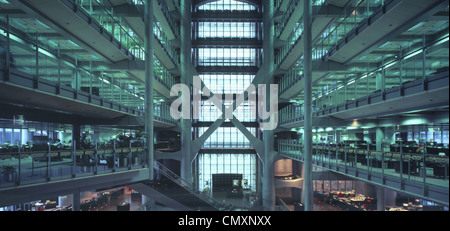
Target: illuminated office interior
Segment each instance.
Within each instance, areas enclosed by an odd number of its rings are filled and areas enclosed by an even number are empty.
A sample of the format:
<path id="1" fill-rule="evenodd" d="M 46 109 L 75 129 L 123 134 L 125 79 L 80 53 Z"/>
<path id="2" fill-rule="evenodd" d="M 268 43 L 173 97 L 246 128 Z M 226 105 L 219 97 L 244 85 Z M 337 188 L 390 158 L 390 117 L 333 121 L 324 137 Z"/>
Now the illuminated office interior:
<path id="1" fill-rule="evenodd" d="M 0 211 L 288 211 L 448 211 L 449 200 L 449 0 L 441 0 L 72 0 L 0 0 Z M 171 105 L 181 100 L 181 108 L 190 108 L 190 117 L 173 118 Z M 261 115 L 274 105 L 276 99 L 274 130 L 262 125 L 271 122 Z M 175 86 L 187 86 L 190 100 L 185 100 Z M 196 87 L 194 75 L 201 79 L 201 88 Z M 230 107 L 232 116 L 225 114 Z"/>

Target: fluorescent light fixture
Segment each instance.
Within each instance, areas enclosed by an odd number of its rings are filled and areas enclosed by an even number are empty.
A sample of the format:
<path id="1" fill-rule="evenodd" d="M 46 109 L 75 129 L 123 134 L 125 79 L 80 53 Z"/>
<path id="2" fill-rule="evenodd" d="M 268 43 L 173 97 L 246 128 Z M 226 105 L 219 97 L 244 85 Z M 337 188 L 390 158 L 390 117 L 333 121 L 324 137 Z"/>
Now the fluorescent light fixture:
<path id="1" fill-rule="evenodd" d="M 47 26 L 47 25 L 36 19 L 34 19 L 37 23 L 46 29 L 49 29 L 47 30 L 51 29 L 51 28 Z"/>
<path id="2" fill-rule="evenodd" d="M 102 81 L 105 83 L 109 84 L 111 83 L 107 80 L 103 78 Z"/>
<path id="3" fill-rule="evenodd" d="M 79 47 L 79 45 L 78 45 L 72 41 L 71 40 L 67 40 L 67 42 L 76 47 Z"/>
<path id="4" fill-rule="evenodd" d="M 396 64 L 396 61 L 394 61 L 390 63 L 385 66 L 384 65 L 384 69 L 386 69 Z"/>
<path id="5" fill-rule="evenodd" d="M 441 40 L 435 44 L 433 45 L 440 45 L 441 44 L 449 41 L 449 34 L 447 34 L 446 37 L 445 37 Z"/>
<path id="6" fill-rule="evenodd" d="M 49 57 L 56 58 L 56 56 L 45 50 L 41 48 L 42 49 L 38 49 L 39 53 L 41 53 Z"/>
<path id="7" fill-rule="evenodd" d="M 13 23 L 17 25 L 25 30 L 28 30 L 29 28 L 21 23 L 14 19 L 12 19 L 10 20 L 11 24 Z"/>
<path id="8" fill-rule="evenodd" d="M 423 52 L 423 49 L 421 49 L 419 50 L 407 55 L 407 56 L 404 57 L 404 60 L 406 60 L 419 54 Z"/>
<path id="9" fill-rule="evenodd" d="M 390 42 L 386 42 L 386 43 L 380 46 L 379 48 L 383 48 L 389 45 L 390 44 L 392 43 Z"/>
<path id="10" fill-rule="evenodd" d="M 424 24 L 426 23 L 424 22 L 419 22 L 421 23 L 417 24 L 409 29 L 408 32 L 414 31 L 414 30 L 418 28 Z"/>
<path id="11" fill-rule="evenodd" d="M 22 39 L 10 33 L 10 35 L 9 33 L 10 39 L 11 39 L 18 42 L 22 44 L 27 44 L 27 42 L 26 42 Z"/>
<path id="12" fill-rule="evenodd" d="M 48 40 L 48 43 L 52 44 L 55 48 L 56 46 L 57 48 L 58 44 L 51 40 Z"/>

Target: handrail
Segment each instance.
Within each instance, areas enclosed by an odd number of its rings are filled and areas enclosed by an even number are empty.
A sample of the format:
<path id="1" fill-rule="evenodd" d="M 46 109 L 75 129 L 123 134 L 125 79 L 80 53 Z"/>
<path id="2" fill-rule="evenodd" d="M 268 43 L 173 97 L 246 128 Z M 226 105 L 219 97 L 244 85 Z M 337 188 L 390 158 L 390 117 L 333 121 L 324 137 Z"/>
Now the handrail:
<path id="1" fill-rule="evenodd" d="M 277 197 L 277 199 L 280 203 L 281 204 L 279 208 L 280 208 L 281 211 L 291 211 L 291 210 L 287 205 L 281 198 Z"/>
<path id="2" fill-rule="evenodd" d="M 0 175 L 4 176 L 0 180 L 0 188 L 7 188 L 16 185 L 27 185 L 35 183 L 36 180 L 41 181 L 51 181 L 55 179 L 74 179 L 82 175 L 89 174 L 93 176 L 100 173 L 117 172 L 147 168 L 143 160 L 145 154 L 142 147 L 132 147 L 133 140 L 129 142 L 128 147 L 117 147 L 114 141 L 114 148 L 108 147 L 99 148 L 97 142 L 94 149 L 77 149 L 75 140 L 73 146 L 68 149 L 52 150 L 52 146 L 46 145 L 41 145 L 42 151 L 26 151 L 22 145 L 14 148 L 9 147 L 0 154 Z"/>
<path id="3" fill-rule="evenodd" d="M 413 179 L 413 181 L 423 182 L 423 184 L 435 185 L 441 187 L 448 188 L 448 175 L 448 165 L 449 157 L 435 154 L 428 154 L 425 149 L 421 151 L 423 153 L 415 153 L 403 152 L 404 148 L 400 147 L 400 152 L 390 151 L 384 151 L 383 146 L 381 151 L 369 150 L 369 147 L 365 148 L 349 147 L 350 146 L 338 147 L 324 146 L 327 144 L 315 144 L 313 147 L 313 157 L 317 165 L 344 165 L 347 172 L 347 167 L 352 167 L 365 170 L 369 175 L 375 172 L 380 172 L 384 175 L 385 169 L 395 170 L 396 173 L 391 172 L 390 175 L 398 175 L 402 179 L 407 178 L 408 180 Z M 302 151 L 303 145 L 296 140 L 278 140 L 278 151 L 281 155 L 293 158 L 304 158 Z M 434 173 L 427 173 L 427 168 L 432 168 Z M 435 178 L 432 180 L 425 180 L 430 177 Z M 357 163 L 361 164 L 359 167 Z"/>
<path id="4" fill-rule="evenodd" d="M 347 146 L 341 147 L 322 146 L 315 144 L 317 145 L 313 145 L 313 149 L 320 150 L 326 150 L 330 149 L 332 151 L 341 151 L 341 149 L 346 149 L 350 152 L 348 153 L 354 153 L 356 150 L 356 154 L 369 154 L 372 156 L 377 156 L 382 154 L 382 151 L 369 150 L 365 149 L 351 148 Z M 429 161 L 442 161 L 444 164 L 448 158 L 449 157 L 445 157 L 433 154 L 429 154 L 425 153 L 426 160 Z M 298 143 L 286 143 L 290 141 L 286 140 L 279 140 L 279 146 L 284 145 L 293 147 L 299 150 L 303 149 L 303 145 Z M 422 160 L 424 153 L 410 153 L 404 152 L 402 153 L 403 157 L 408 157 L 412 158 L 414 156 L 418 159 Z M 384 157 L 387 158 L 395 158 L 399 156 L 401 152 L 387 151 L 385 152 L 384 153 Z M 436 158 L 434 159 L 431 158 Z"/>

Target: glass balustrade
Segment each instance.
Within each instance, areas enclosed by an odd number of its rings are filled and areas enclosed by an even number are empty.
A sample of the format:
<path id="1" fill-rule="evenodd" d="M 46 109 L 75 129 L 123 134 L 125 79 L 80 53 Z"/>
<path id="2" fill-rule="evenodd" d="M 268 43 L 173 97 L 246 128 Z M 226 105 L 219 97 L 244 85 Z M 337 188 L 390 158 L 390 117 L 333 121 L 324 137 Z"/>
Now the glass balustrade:
<path id="1" fill-rule="evenodd" d="M 303 120 L 304 113 L 304 109 L 303 105 L 297 103 L 293 103 L 279 110 L 279 122 L 281 125 Z"/>
<path id="2" fill-rule="evenodd" d="M 13 58 L 12 67 L 17 70 L 46 81 L 58 83 L 63 88 L 76 89 L 127 107 L 139 110 L 143 108 L 144 100 L 136 86 L 126 74 L 111 72 L 106 68 L 92 67 L 92 61 L 86 61 L 81 57 L 74 54 L 74 59 L 67 58 L 68 54 L 60 55 L 60 45 L 55 49 L 46 43 L 42 43 L 42 38 L 31 35 L 23 34 L 20 37 L 10 32 L 10 53 Z M 158 60 L 154 55 L 154 78 L 169 90 L 176 82 L 168 70 Z M 0 31 L 2 43 L 6 44 L 6 30 L 0 27 Z"/>
<path id="3" fill-rule="evenodd" d="M 276 25 L 275 32 L 276 36 L 279 37 L 283 31 L 285 26 L 291 17 L 296 8 L 301 2 L 302 1 L 296 0 L 291 0 L 288 6 L 281 19 L 280 24 L 279 22 L 277 27 Z M 277 4 L 281 4 L 281 2 Z"/>
<path id="4" fill-rule="evenodd" d="M 299 4 L 303 4 L 301 1 L 297 0 L 291 0 L 286 10 L 283 14 L 280 21 L 275 27 L 275 33 L 278 38 L 284 30 L 286 28 L 285 27 Z M 322 6 L 322 4 L 326 1 L 322 0 L 315 0 L 312 2 L 312 6 Z M 275 9 L 276 9 L 281 5 L 282 1 L 275 1 Z M 297 37 L 301 35 L 301 31 L 295 31 L 297 28 L 291 33 L 298 33 Z M 302 24 L 302 19 L 296 23 L 297 27 L 301 22 Z"/>
<path id="5" fill-rule="evenodd" d="M 284 0 L 275 0 L 274 3 L 274 7 L 275 9 L 279 9 L 279 8 L 281 5 L 283 1 Z"/>
<path id="6" fill-rule="evenodd" d="M 304 66 L 300 65 L 288 70 L 288 72 L 279 80 L 278 85 L 279 83 L 279 90 L 280 94 L 282 94 L 296 83 L 301 80 L 301 79 L 303 75 L 303 67 Z"/>
<path id="7" fill-rule="evenodd" d="M 313 60 L 317 60 L 321 59 L 328 54 L 329 50 L 333 47 L 352 30 L 358 26 L 360 22 L 367 19 L 378 9 L 384 5 L 384 1 L 374 0 L 368 0 L 364 1 L 360 1 L 355 5 L 350 5 L 345 8 L 346 16 L 347 17 L 341 18 L 327 26 L 313 46 Z M 276 65 L 278 66 L 285 60 L 286 56 L 290 53 L 294 46 L 298 43 L 303 32 L 303 22 L 301 18 L 295 25 L 287 40 L 282 46 L 276 57 Z M 277 25 L 286 25 L 297 5 L 297 1 L 292 1 L 289 6 L 281 21 L 284 22 Z M 276 26 L 276 35 L 279 37 L 284 29 L 284 26 Z M 313 6 L 321 6 L 324 1 L 317 0 L 313 2 Z"/>
<path id="8" fill-rule="evenodd" d="M 170 90 L 172 87 L 173 86 L 178 83 L 172 75 L 167 69 L 164 65 L 162 65 L 158 59 L 154 55 L 154 78 L 168 89 Z"/>
<path id="9" fill-rule="evenodd" d="M 36 151 L 37 147 L 31 147 L 27 145 L 21 145 L 17 146 L 9 145 L 2 145 L 0 149 L 0 163 L 1 167 L 0 188 L 11 187 L 18 185 L 23 185 L 47 182 L 47 181 L 52 180 L 71 179 L 79 177 L 91 176 L 99 174 L 104 174 L 142 168 L 146 167 L 146 156 L 143 146 L 143 142 L 138 140 L 136 141 L 132 140 L 127 143 L 114 141 L 108 142 L 96 142 L 92 145 L 88 146 L 81 144 L 82 148 L 77 149 L 69 146 L 50 145 L 46 144 L 42 145 L 40 151 Z"/>
<path id="10" fill-rule="evenodd" d="M 164 15 L 170 27 L 172 32 L 174 33 L 175 37 L 179 37 L 180 35 L 180 26 L 178 22 L 172 16 L 169 11 L 169 9 L 165 1 L 166 0 L 157 0 L 158 4 L 159 4 L 160 8 Z M 144 6 L 146 3 L 145 1 L 141 0 L 133 0 L 132 3 L 137 6 L 140 7 Z M 172 1 L 175 7 L 180 7 L 180 2 L 177 0 L 173 0 L 175 1 Z"/>
<path id="11" fill-rule="evenodd" d="M 164 48 L 167 53 L 171 58 L 174 63 L 178 65 L 180 62 L 180 58 L 179 54 L 175 51 L 175 49 L 171 44 L 169 40 L 164 32 L 158 22 L 155 22 L 154 25 L 153 30 L 154 28 L 154 34 L 156 38 L 157 38 L 159 42 Z"/>
<path id="12" fill-rule="evenodd" d="M 371 174 L 379 174 L 389 176 L 398 177 L 405 180 L 434 185 L 449 188 L 448 176 L 449 160 L 448 155 L 443 155 L 427 154 L 423 149 L 416 152 L 416 150 L 400 151 L 377 151 L 362 147 L 352 147 L 348 145 L 339 145 L 323 143 L 317 143 L 313 145 L 312 161 L 314 165 L 336 169 L 334 166 L 339 166 L 340 169 L 351 168 Z M 303 161 L 304 157 L 302 153 L 303 145 L 297 140 L 278 140 L 278 152 L 282 155 Z"/>
<path id="13" fill-rule="evenodd" d="M 154 118 L 155 120 L 167 123 L 174 123 L 177 121 L 175 120 L 174 120 L 170 114 L 170 105 L 160 102 L 156 102 L 154 105 Z"/>
<path id="14" fill-rule="evenodd" d="M 320 36 L 317 42 L 313 51 L 313 59 L 320 59 L 326 55 L 332 47 L 336 46 L 342 39 L 359 25 L 362 21 L 366 20 L 375 12 L 379 9 L 384 6 L 384 1 L 376 0 L 365 0 L 363 1 L 359 1 L 354 4 L 350 5 L 345 8 L 346 15 L 344 18 L 340 18 L 325 29 L 325 30 Z"/>
<path id="15" fill-rule="evenodd" d="M 76 4 L 87 13 L 94 19 L 108 32 L 116 39 L 117 39 L 122 46 L 130 51 L 131 54 L 138 59 L 144 60 L 145 56 L 145 51 L 142 45 L 143 41 L 124 20 L 120 17 L 114 17 L 114 13 L 113 6 L 106 1 L 90 0 L 75 0 Z"/>
<path id="16" fill-rule="evenodd" d="M 168 9 L 169 9 L 165 1 L 167 0 L 158 0 L 158 2 L 160 5 L 160 7 L 164 14 L 170 26 L 173 33 L 174 33 L 175 37 L 180 37 L 180 26 L 178 22 L 172 17 Z"/>
<path id="17" fill-rule="evenodd" d="M 122 19 L 124 18 L 114 16 L 114 11 L 112 6 L 105 1 L 89 0 L 76 0 L 76 4 L 80 6 L 84 10 L 102 26 L 127 49 L 132 53 L 135 58 L 143 60 L 145 59 L 144 41 L 136 34 L 131 26 Z M 154 32 L 155 36 L 175 63 L 179 64 L 179 55 L 170 44 L 165 33 L 160 27 L 159 22 L 154 22 Z M 138 5 L 143 5 L 143 1 L 138 1 L 134 3 Z M 168 19 L 170 25 L 173 26 L 174 20 Z M 174 33 L 178 35 L 177 30 L 179 33 L 179 26 L 178 29 L 173 29 Z M 161 9 L 165 9 L 163 6 Z"/>
<path id="18" fill-rule="evenodd" d="M 443 59 L 439 54 L 448 47 L 448 34 L 438 39 L 428 46 L 417 48 L 384 62 L 380 67 L 373 67 L 373 65 L 367 64 L 367 71 L 357 74 L 345 76 L 341 75 L 340 79 L 345 79 L 342 84 L 336 84 L 325 93 L 318 97 L 323 101 L 319 104 L 326 106 L 335 106 L 346 102 L 349 100 L 355 100 L 360 98 L 367 97 L 375 93 L 411 84 L 415 81 L 424 81 L 428 78 L 443 72 L 448 71 L 449 64 L 448 59 Z"/>
<path id="19" fill-rule="evenodd" d="M 379 66 L 369 63 L 360 65 L 359 69 L 359 73 L 351 74 L 342 74 L 336 73 L 331 77 L 337 81 L 333 84 L 322 87 L 320 91 L 316 91 L 313 99 L 315 106 L 315 112 L 328 107 L 335 106 L 351 101 L 371 96 L 370 95 L 407 85 L 412 84 L 416 81 L 424 81 L 429 78 L 443 72 L 448 71 L 449 64 L 448 59 L 441 58 L 442 52 L 447 52 L 446 48 L 449 44 L 449 35 L 447 34 L 436 39 L 425 46 L 406 47 L 401 52 L 404 54 L 394 57 L 388 55 L 379 57 L 381 65 Z M 302 72 L 294 69 L 286 74 L 280 81 L 280 92 L 283 93 L 291 87 L 302 78 Z"/>

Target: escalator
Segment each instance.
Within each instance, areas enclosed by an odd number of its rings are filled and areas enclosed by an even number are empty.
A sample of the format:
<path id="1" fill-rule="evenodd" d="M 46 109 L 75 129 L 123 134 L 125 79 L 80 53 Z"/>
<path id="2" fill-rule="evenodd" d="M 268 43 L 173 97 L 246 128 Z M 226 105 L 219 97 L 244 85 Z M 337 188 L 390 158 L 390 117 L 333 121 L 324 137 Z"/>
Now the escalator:
<path id="1" fill-rule="evenodd" d="M 154 161 L 154 169 L 162 175 L 161 180 L 155 181 L 147 181 L 127 186 L 129 187 L 160 203 L 177 211 L 208 211 L 231 210 L 233 208 L 227 208 L 215 201 L 210 196 L 203 195 L 199 192 L 190 184 L 157 161 Z"/>

